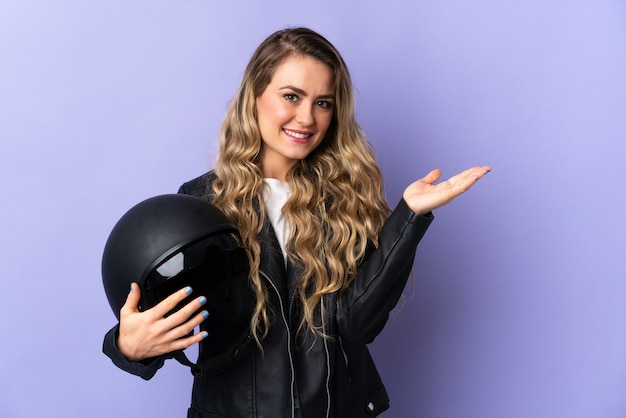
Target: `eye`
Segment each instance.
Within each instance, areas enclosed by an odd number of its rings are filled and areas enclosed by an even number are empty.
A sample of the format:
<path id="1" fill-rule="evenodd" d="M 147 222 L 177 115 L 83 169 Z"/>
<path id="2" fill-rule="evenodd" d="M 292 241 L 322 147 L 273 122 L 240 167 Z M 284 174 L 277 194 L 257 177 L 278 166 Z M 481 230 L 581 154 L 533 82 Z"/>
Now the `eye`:
<path id="1" fill-rule="evenodd" d="M 333 107 L 333 103 L 329 101 L 324 100 L 320 100 L 316 102 L 318 106 L 323 109 L 332 109 Z"/>
<path id="2" fill-rule="evenodd" d="M 283 97 L 288 101 L 291 102 L 295 102 L 298 100 L 298 96 L 295 94 L 291 93 L 287 93 L 286 95 L 285 93 Z"/>

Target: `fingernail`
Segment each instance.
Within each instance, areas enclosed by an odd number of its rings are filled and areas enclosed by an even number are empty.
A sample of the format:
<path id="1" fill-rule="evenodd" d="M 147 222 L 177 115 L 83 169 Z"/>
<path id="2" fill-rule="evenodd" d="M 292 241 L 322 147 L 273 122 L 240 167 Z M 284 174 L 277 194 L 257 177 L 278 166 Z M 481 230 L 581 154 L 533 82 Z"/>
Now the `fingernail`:
<path id="1" fill-rule="evenodd" d="M 202 338 L 204 339 L 208 337 L 208 333 L 207 332 L 203 332 L 202 334 Z"/>
<path id="2" fill-rule="evenodd" d="M 207 299 L 204 297 L 202 297 L 199 301 L 200 304 L 203 305 L 207 302 Z"/>
<path id="3" fill-rule="evenodd" d="M 131 282 L 130 287 L 130 292 L 134 291 L 133 290 L 133 286 Z"/>
<path id="4" fill-rule="evenodd" d="M 209 314 L 209 312 L 208 311 L 204 311 L 202 314 L 203 318 L 206 318 L 204 319 L 208 318 Z"/>
<path id="5" fill-rule="evenodd" d="M 189 295 L 192 293 L 193 289 L 191 287 L 187 287 L 185 290 L 185 292 L 188 296 Z"/>

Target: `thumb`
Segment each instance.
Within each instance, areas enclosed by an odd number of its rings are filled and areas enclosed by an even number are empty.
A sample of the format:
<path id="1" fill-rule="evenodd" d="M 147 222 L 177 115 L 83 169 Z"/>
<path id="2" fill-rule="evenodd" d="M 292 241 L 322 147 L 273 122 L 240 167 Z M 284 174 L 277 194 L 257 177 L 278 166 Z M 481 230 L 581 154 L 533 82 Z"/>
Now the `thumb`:
<path id="1" fill-rule="evenodd" d="M 435 169 L 431 171 L 421 180 L 429 184 L 434 184 L 441 176 L 441 172 L 439 169 Z"/>
<path id="2" fill-rule="evenodd" d="M 141 292 L 139 286 L 133 282 L 130 287 L 130 291 L 125 302 L 120 311 L 120 316 L 124 316 L 133 313 L 139 312 L 138 306 L 141 295 Z"/>

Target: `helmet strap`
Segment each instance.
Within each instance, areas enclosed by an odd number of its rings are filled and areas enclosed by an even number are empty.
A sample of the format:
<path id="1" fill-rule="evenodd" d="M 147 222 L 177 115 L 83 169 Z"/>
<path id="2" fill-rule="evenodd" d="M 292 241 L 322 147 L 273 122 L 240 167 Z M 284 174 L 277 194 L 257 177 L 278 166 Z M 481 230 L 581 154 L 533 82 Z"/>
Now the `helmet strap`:
<path id="1" fill-rule="evenodd" d="M 183 365 L 190 367 L 192 375 L 197 378 L 201 377 L 206 373 L 216 375 L 221 373 L 228 369 L 232 364 L 233 360 L 237 355 L 241 347 L 247 344 L 251 338 L 248 332 L 248 328 L 244 333 L 229 350 L 196 363 L 191 362 L 183 350 L 178 350 L 173 353 L 173 358 Z"/>

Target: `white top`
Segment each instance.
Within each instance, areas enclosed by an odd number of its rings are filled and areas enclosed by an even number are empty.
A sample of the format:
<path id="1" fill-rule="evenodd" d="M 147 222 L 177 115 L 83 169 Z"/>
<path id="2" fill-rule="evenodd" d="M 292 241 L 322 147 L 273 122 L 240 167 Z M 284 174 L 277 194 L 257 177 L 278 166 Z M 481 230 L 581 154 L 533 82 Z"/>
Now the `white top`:
<path id="1" fill-rule="evenodd" d="M 282 209 L 289 197 L 291 193 L 288 183 L 272 178 L 264 178 L 265 186 L 262 193 L 267 215 L 278 239 L 282 253 L 286 263 L 287 262 L 286 245 L 286 241 L 289 234 L 289 226 L 283 214 Z"/>

